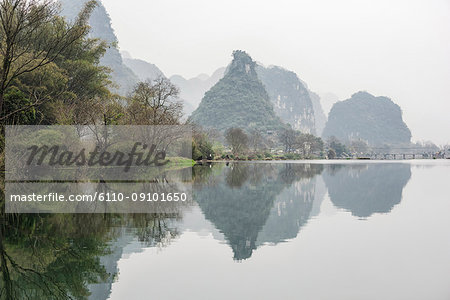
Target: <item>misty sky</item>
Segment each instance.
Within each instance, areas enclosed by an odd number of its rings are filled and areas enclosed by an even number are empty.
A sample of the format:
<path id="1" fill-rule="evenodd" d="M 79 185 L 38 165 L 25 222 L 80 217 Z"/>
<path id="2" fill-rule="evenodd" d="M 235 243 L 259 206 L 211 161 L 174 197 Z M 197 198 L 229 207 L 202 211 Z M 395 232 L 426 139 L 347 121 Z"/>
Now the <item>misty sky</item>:
<path id="1" fill-rule="evenodd" d="M 155 64 L 168 76 L 179 74 L 188 78 L 204 73 L 210 74 L 219 67 L 225 66 L 231 61 L 231 52 L 235 49 L 245 50 L 257 61 L 267 65 L 278 65 L 294 71 L 305 81 L 312 90 L 321 94 L 331 92 L 343 100 L 362 89 L 378 96 L 388 96 L 403 108 L 405 120 L 413 134 L 413 140 L 431 140 L 439 144 L 450 143 L 450 0 L 354 0 L 315 0 L 297 1 L 279 0 L 275 1 L 237 0 L 218 1 L 212 0 L 102 0 L 112 19 L 121 50 L 129 51 L 133 57 L 143 59 Z"/>

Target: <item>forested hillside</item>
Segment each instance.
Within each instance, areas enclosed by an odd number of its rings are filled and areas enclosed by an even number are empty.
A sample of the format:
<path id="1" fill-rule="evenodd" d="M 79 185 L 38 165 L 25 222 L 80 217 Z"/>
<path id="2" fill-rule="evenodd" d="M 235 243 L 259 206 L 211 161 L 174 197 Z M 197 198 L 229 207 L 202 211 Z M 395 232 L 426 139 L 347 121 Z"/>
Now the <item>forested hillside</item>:
<path id="1" fill-rule="evenodd" d="M 260 130 L 273 130 L 283 127 L 281 120 L 277 117 L 274 111 L 273 106 L 263 84 L 259 79 L 256 72 L 256 64 L 246 52 L 237 50 L 233 52 L 233 60 L 224 77 L 212 88 L 205 95 L 196 111 L 194 111 L 190 120 L 199 125 L 209 128 L 213 128 L 222 131 L 232 127 L 237 127 L 245 129 L 256 128 Z"/>
<path id="2" fill-rule="evenodd" d="M 334 136 L 343 141 L 349 141 L 361 139 L 368 142 L 369 145 L 376 145 L 409 144 L 411 140 L 411 133 L 407 125 L 403 122 L 401 108 L 390 99 L 386 97 L 376 97 L 366 92 L 357 92 L 350 99 L 334 104 L 330 112 L 328 121 L 323 134 L 324 138 Z"/>
<path id="3" fill-rule="evenodd" d="M 295 73 L 276 66 L 267 68 L 261 65 L 257 65 L 256 70 L 258 76 L 268 93 L 276 114 L 284 123 L 289 124 L 295 129 L 307 133 L 314 133 L 320 136 L 326 123 L 326 117 L 321 106 L 320 97 L 316 94 L 310 91 L 305 83 L 299 79 Z M 219 68 L 210 76 L 203 74 L 191 79 L 186 79 L 179 75 L 174 75 L 169 79 L 180 88 L 180 96 L 184 101 L 186 106 L 194 108 L 192 111 L 186 110 L 188 114 L 198 107 L 206 92 L 222 78 L 227 70 L 227 68 Z"/>

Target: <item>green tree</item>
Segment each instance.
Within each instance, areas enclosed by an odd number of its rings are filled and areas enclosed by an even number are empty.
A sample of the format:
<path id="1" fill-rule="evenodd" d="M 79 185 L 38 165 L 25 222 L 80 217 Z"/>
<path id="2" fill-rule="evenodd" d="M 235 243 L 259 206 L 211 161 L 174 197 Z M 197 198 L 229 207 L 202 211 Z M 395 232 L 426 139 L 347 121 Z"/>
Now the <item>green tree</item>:
<path id="1" fill-rule="evenodd" d="M 13 111 L 17 111 L 17 113 L 13 115 L 10 115 L 4 119 L 4 123 L 8 125 L 20 124 L 25 125 L 29 125 L 33 124 L 36 120 L 36 112 L 35 108 L 31 104 L 31 100 L 21 91 L 17 88 L 13 87 L 5 94 L 4 99 L 4 111 L 9 112 Z M 28 107 L 28 110 L 21 110 L 22 107 Z"/>
<path id="2" fill-rule="evenodd" d="M 244 153 L 248 147 L 248 140 L 249 140 L 247 135 L 242 129 L 238 128 L 231 128 L 227 130 L 225 134 L 225 138 L 227 143 L 231 148 L 234 156 L 238 156 Z"/>
<path id="3" fill-rule="evenodd" d="M 362 154 L 367 153 L 369 150 L 369 146 L 366 141 L 362 140 L 363 139 L 360 139 L 356 140 L 352 140 L 350 146 L 351 149 L 353 153 Z"/>
<path id="4" fill-rule="evenodd" d="M 30 105 L 22 107 L 18 110 L 3 115 L 5 95 L 9 87 L 21 76 L 35 71 L 56 61 L 60 55 L 69 50 L 71 46 L 86 37 L 89 30 L 87 23 L 89 16 L 97 2 L 89 0 L 73 24 L 68 24 L 63 18 L 58 15 L 58 6 L 55 1 L 47 0 L 42 1 L 36 0 L 5 0 L 0 3 L 0 54 L 1 58 L 0 65 L 0 112 L 2 112 L 2 121 L 10 117 L 11 115 L 42 103 L 42 99 L 33 100 Z"/>
<path id="5" fill-rule="evenodd" d="M 336 158 L 336 154 L 335 150 L 330 148 L 327 153 L 328 160 L 329 159 L 334 159 Z"/>
<path id="6" fill-rule="evenodd" d="M 336 157 L 342 157 L 344 154 L 349 152 L 345 145 L 340 142 L 336 137 L 332 136 L 327 141 L 327 145 L 329 149 L 333 149 L 335 153 Z"/>
<path id="7" fill-rule="evenodd" d="M 207 159 L 213 159 L 214 157 L 213 145 L 212 144 L 209 140 L 207 135 L 203 132 L 194 132 L 193 136 L 192 145 L 192 159 L 196 160 Z"/>
<path id="8" fill-rule="evenodd" d="M 278 135 L 279 141 L 280 141 L 284 148 L 285 153 L 291 153 L 295 148 L 297 144 L 299 135 L 300 135 L 300 132 L 296 131 L 291 128 L 287 128 L 281 130 Z"/>
<path id="9" fill-rule="evenodd" d="M 163 76 L 156 79 L 157 80 L 141 82 L 137 84 L 128 102 L 127 115 L 129 124 L 150 125 L 176 125 L 180 124 L 182 115 L 182 102 L 178 100 L 179 89 Z"/>
<path id="10" fill-rule="evenodd" d="M 296 144 L 297 144 L 298 149 L 302 151 L 305 158 L 306 157 L 310 157 L 311 154 L 320 154 L 321 151 L 323 151 L 324 144 L 321 138 L 310 134 L 300 134 L 297 138 Z"/>
<path id="11" fill-rule="evenodd" d="M 260 150 L 264 147 L 264 138 L 261 131 L 258 129 L 252 129 L 250 130 L 249 139 L 249 144 L 254 153 L 258 152 Z"/>

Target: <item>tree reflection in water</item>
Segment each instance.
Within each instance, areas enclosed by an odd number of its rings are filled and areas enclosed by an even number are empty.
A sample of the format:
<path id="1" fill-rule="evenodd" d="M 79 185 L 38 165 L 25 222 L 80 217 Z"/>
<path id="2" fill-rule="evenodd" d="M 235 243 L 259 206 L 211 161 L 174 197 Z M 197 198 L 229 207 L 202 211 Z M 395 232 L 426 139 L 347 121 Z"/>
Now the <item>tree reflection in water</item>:
<path id="1" fill-rule="evenodd" d="M 166 246 L 178 233 L 175 227 L 171 227 L 171 221 L 181 218 L 178 214 L 131 214 L 127 215 L 117 214 L 5 214 L 4 207 L 4 194 L 2 189 L 1 199 L 0 232 L 0 299 L 88 299 L 91 293 L 90 289 L 93 285 L 101 283 L 111 284 L 117 274 L 107 272 L 105 267 L 101 262 L 101 258 L 107 256 L 111 253 L 110 247 L 119 236 L 124 227 L 130 228 L 135 236 L 147 246 Z M 106 299 L 108 292 L 101 297 Z"/>
<path id="2" fill-rule="evenodd" d="M 204 216 L 221 232 L 233 251 L 233 258 L 237 261 L 248 259 L 258 247 L 267 243 L 276 244 L 296 237 L 311 217 L 313 206 L 321 202 L 325 191 L 317 191 L 317 176 L 322 174 L 332 202 L 335 206 L 350 210 L 354 216 L 367 217 L 375 213 L 387 213 L 401 201 L 403 189 L 411 176 L 410 164 L 359 164 L 355 165 L 335 164 L 330 165 L 301 163 L 239 163 L 197 165 L 192 168 L 192 180 L 194 197 Z M 179 211 L 162 214 L 72 214 L 4 214 L 4 196 L 2 187 L 0 225 L 0 299 L 87 299 L 91 297 L 98 299 L 107 299 L 117 272 L 117 262 L 121 257 L 124 246 L 131 241 L 123 236 L 136 240 L 147 247 L 166 247 L 179 233 L 179 222 L 186 207 L 180 207 Z"/>

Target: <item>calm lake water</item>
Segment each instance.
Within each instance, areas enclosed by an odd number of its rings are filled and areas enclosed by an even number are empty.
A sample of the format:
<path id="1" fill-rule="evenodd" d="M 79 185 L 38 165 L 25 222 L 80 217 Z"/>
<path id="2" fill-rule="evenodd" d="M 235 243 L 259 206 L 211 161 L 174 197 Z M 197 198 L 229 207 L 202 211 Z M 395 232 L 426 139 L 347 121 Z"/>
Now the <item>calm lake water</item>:
<path id="1" fill-rule="evenodd" d="M 450 299 L 450 160 L 431 161 L 368 162 L 348 162 L 236 163 L 195 166 L 193 170 L 195 203 L 169 215 L 85 216 L 52 215 L 42 230 L 42 236 L 53 241 L 59 233 L 63 238 L 71 237 L 70 247 L 83 259 L 74 260 L 71 256 L 51 258 L 42 270 L 46 275 L 60 278 L 67 286 L 64 292 L 94 299 L 390 299 Z M 16 243 L 12 240 L 5 248 L 9 251 L 27 252 L 19 247 L 21 241 L 18 237 Z M 41 252 L 46 255 L 50 252 L 43 243 Z M 63 229 L 55 229 L 59 225 L 64 224 Z"/>

